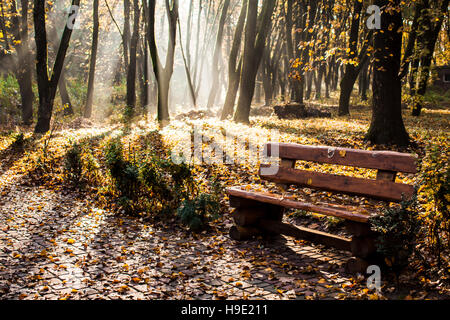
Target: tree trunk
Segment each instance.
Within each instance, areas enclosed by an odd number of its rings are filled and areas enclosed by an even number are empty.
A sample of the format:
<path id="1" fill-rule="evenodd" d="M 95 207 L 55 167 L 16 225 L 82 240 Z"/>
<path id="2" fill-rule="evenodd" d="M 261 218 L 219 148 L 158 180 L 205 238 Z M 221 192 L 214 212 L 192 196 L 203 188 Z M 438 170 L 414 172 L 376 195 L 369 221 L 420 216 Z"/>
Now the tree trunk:
<path id="1" fill-rule="evenodd" d="M 62 36 L 50 79 L 48 76 L 48 63 L 46 25 L 46 18 L 45 1 L 34 0 L 34 13 L 33 13 L 35 29 L 36 55 L 36 65 L 38 84 L 39 97 L 38 120 L 35 129 L 35 133 L 46 133 L 50 128 L 50 122 L 52 114 L 54 101 L 57 88 L 62 71 L 66 54 L 68 49 L 72 31 L 67 23 Z M 72 0 L 72 6 L 79 6 L 81 0 Z"/>
<path id="2" fill-rule="evenodd" d="M 212 85 L 209 96 L 207 104 L 207 109 L 210 109 L 213 105 L 216 99 L 217 93 L 219 86 L 219 59 L 221 55 L 222 50 L 223 36 L 224 31 L 225 21 L 227 17 L 228 9 L 230 4 L 230 0 L 225 0 L 222 10 L 216 40 L 213 58 L 212 61 Z"/>
<path id="3" fill-rule="evenodd" d="M 249 1 L 248 3 L 246 27 L 245 34 L 244 55 L 241 75 L 239 96 L 238 103 L 233 120 L 237 122 L 245 123 L 249 122 L 250 109 L 255 87 L 256 74 L 262 58 L 261 54 L 257 54 L 263 51 L 266 42 L 266 38 L 271 28 L 271 20 L 276 1 L 274 0 L 268 0 L 263 2 L 263 6 L 261 12 L 258 24 L 257 17 L 257 1 Z"/>
<path id="4" fill-rule="evenodd" d="M 349 106 L 351 95 L 353 90 L 354 84 L 357 78 L 356 67 L 353 63 L 354 63 L 358 55 L 357 51 L 358 49 L 358 37 L 359 33 L 360 19 L 363 3 L 360 0 L 355 0 L 353 10 L 352 20 L 349 38 L 349 54 L 347 58 L 348 59 L 347 63 L 345 67 L 345 72 L 341 82 L 341 90 L 338 113 L 340 116 L 349 114 Z"/>
<path id="5" fill-rule="evenodd" d="M 417 37 L 417 30 L 419 27 L 419 21 L 422 15 L 422 11 L 424 8 L 424 4 L 423 0 L 419 0 L 416 4 L 415 12 L 414 16 L 413 21 L 408 39 L 407 47 L 406 47 L 404 56 L 403 57 L 400 72 L 400 78 L 402 79 L 407 74 L 409 66 L 414 50 Z"/>
<path id="6" fill-rule="evenodd" d="M 15 0 L 12 4 L 12 11 L 14 15 L 12 18 L 14 26 L 15 47 L 17 52 L 18 62 L 15 68 L 15 74 L 18 82 L 21 99 L 22 122 L 27 125 L 31 123 L 33 119 L 33 106 L 34 94 L 32 88 L 32 78 L 31 55 L 29 47 L 28 16 L 29 0 L 21 0 L 21 9 L 20 20 L 17 10 Z M 1 31 L 5 32 L 5 28 L 2 21 Z M 6 39 L 6 34 L 3 35 Z M 3 9 L 3 3 L 2 5 L 2 11 Z"/>
<path id="7" fill-rule="evenodd" d="M 409 137 L 404 125 L 402 117 L 401 102 L 401 80 L 399 76 L 402 42 L 402 35 L 399 31 L 402 27 L 402 15 L 400 10 L 391 10 L 387 11 L 385 8 L 393 4 L 388 0 L 376 0 L 375 4 L 382 8 L 381 25 L 381 30 L 375 33 L 374 73 L 373 78 L 373 102 L 372 121 L 367 136 L 370 141 L 375 144 L 396 144 L 400 146 L 404 146 L 409 144 Z M 401 0 L 395 0 L 393 3 L 397 8 L 400 4 Z"/>
<path id="8" fill-rule="evenodd" d="M 367 93 L 369 86 L 369 63 L 367 60 L 364 64 L 360 73 L 360 96 L 362 101 L 367 101 L 368 99 Z"/>
<path id="9" fill-rule="evenodd" d="M 417 90 L 415 93 L 414 102 L 412 110 L 412 116 L 420 116 L 423 105 L 423 101 L 427 88 L 428 81 L 430 76 L 430 69 L 435 49 L 436 44 L 442 25 L 444 19 L 444 15 L 447 10 L 449 4 L 449 0 L 444 0 L 441 5 L 439 14 L 440 14 L 438 21 L 434 21 L 435 18 L 425 16 L 422 22 L 422 31 L 418 39 L 420 45 L 418 46 L 421 53 L 420 63 L 421 67 L 419 73 Z M 427 5 L 429 0 L 424 0 Z"/>
<path id="10" fill-rule="evenodd" d="M 140 15 L 140 11 L 139 0 L 133 0 L 134 16 L 133 32 L 130 45 L 130 57 L 128 69 L 127 74 L 127 93 L 126 97 L 127 111 L 127 116 L 132 117 L 134 116 L 136 104 L 136 93 L 137 53 L 137 49 L 139 37 Z"/>
<path id="11" fill-rule="evenodd" d="M 130 0 L 124 0 L 124 16 L 123 37 L 123 50 L 124 64 L 125 70 L 128 70 L 129 58 L 130 36 L 131 31 L 130 30 Z"/>
<path id="12" fill-rule="evenodd" d="M 94 90 L 95 74 L 97 55 L 98 44 L 99 28 L 99 0 L 94 0 L 93 5 L 93 27 L 92 40 L 90 64 L 89 73 L 88 87 L 86 103 L 84 113 L 84 117 L 89 118 L 92 116 L 92 109 Z"/>
<path id="13" fill-rule="evenodd" d="M 248 0 L 243 0 L 242 7 L 234 35 L 233 42 L 229 57 L 228 68 L 229 79 L 228 80 L 228 87 L 223 109 L 222 108 L 221 120 L 225 120 L 228 116 L 233 114 L 235 101 L 239 87 L 241 70 L 242 64 L 242 59 L 239 59 L 239 64 L 237 63 L 244 27 L 247 11 L 247 4 Z"/>
<path id="14" fill-rule="evenodd" d="M 153 68 L 158 88 L 157 119 L 159 123 L 163 126 L 170 121 L 169 112 L 169 97 L 170 81 L 173 73 L 176 39 L 176 30 L 178 18 L 178 0 L 165 1 L 166 10 L 169 21 L 169 40 L 165 67 L 162 66 L 157 49 L 155 35 L 155 10 L 156 0 L 149 0 L 149 19 L 147 35 L 151 57 L 153 64 Z"/>
<path id="15" fill-rule="evenodd" d="M 285 24 L 286 46 L 286 50 L 288 59 L 289 59 L 290 67 L 291 69 L 295 59 L 295 54 L 298 50 L 294 48 L 292 35 L 293 31 L 293 25 L 292 16 L 293 6 L 294 0 L 287 0 L 287 6 L 283 6 L 283 12 L 285 19 Z M 295 103 L 300 101 L 296 101 L 301 97 L 300 90 L 301 90 L 300 86 L 300 82 L 298 78 L 290 76 L 289 81 L 293 94 L 292 99 Z"/>
<path id="16" fill-rule="evenodd" d="M 67 83 L 65 77 L 65 70 L 63 69 L 61 73 L 60 79 L 58 85 L 62 103 L 64 107 L 64 115 L 69 116 L 74 114 L 74 112 L 69 93 L 68 94 Z"/>

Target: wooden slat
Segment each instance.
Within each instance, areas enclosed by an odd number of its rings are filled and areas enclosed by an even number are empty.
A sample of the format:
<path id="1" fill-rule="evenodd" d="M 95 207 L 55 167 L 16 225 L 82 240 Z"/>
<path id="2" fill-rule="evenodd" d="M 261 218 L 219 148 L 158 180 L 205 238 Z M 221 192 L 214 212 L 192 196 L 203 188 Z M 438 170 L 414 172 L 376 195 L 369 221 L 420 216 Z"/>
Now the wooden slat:
<path id="1" fill-rule="evenodd" d="M 279 154 L 271 154 L 275 144 L 270 143 L 265 145 L 268 156 L 278 156 L 279 158 L 288 159 L 310 161 L 321 163 L 333 164 L 373 169 L 410 173 L 417 173 L 417 169 L 416 158 L 409 154 L 390 151 L 372 151 L 343 148 L 339 148 L 323 146 L 311 146 L 296 144 L 292 144 L 282 143 L 278 144 L 279 148 Z"/>
<path id="2" fill-rule="evenodd" d="M 242 190 L 238 188 L 229 188 L 225 190 L 230 196 L 257 201 L 258 202 L 271 204 L 286 208 L 298 209 L 330 216 L 341 218 L 358 222 L 367 223 L 369 216 L 361 213 L 346 211 L 344 210 L 314 205 L 314 204 L 297 201 L 287 197 L 282 197 L 275 194 L 264 192 L 250 192 Z"/>
<path id="3" fill-rule="evenodd" d="M 275 182 L 285 184 L 295 184 L 317 189 L 343 193 L 370 197 L 388 201 L 394 201 L 398 202 L 402 201 L 402 194 L 404 194 L 407 198 L 413 196 L 414 188 L 410 185 L 383 180 L 373 180 L 339 175 L 320 173 L 309 171 L 279 167 L 276 175 L 262 175 L 260 169 L 260 174 L 261 178 Z M 265 165 L 261 165 L 261 168 L 268 167 Z"/>
<path id="4" fill-rule="evenodd" d="M 272 233 L 281 234 L 321 244 L 337 248 L 343 250 L 351 251 L 351 246 L 352 240 L 344 237 L 338 236 L 312 229 L 303 227 L 298 227 L 287 224 L 280 222 L 268 220 L 262 220 L 258 223 L 260 227 L 265 230 Z"/>

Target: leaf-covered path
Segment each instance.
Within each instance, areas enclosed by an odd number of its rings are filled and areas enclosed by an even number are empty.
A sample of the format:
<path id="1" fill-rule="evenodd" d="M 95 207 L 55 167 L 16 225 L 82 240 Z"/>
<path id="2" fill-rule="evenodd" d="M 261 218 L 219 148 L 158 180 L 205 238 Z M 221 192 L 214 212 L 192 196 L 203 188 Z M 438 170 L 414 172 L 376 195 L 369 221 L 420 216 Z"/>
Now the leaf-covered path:
<path id="1" fill-rule="evenodd" d="M 268 244 L 258 241 L 243 243 L 236 243 L 227 237 L 225 228 L 216 234 L 203 234 L 197 237 L 189 236 L 182 230 L 174 231 L 148 227 L 134 219 L 116 216 L 86 205 L 87 201 L 74 200 L 73 194 L 67 195 L 38 187 L 19 185 L 10 189 L 0 202 L 0 296 L 4 299 L 75 299 L 90 298 L 113 299 L 210 299 L 214 298 L 245 299 L 337 298 L 352 295 L 352 290 L 359 286 L 343 274 L 340 265 L 346 258 L 336 252 L 319 250 L 310 246 L 289 240 Z"/>

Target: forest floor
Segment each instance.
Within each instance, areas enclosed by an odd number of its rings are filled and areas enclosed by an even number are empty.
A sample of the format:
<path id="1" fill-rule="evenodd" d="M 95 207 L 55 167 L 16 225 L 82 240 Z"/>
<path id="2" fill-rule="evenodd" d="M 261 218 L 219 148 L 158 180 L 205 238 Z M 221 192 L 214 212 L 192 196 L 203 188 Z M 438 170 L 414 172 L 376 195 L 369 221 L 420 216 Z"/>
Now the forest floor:
<path id="1" fill-rule="evenodd" d="M 195 234 L 174 223 L 159 222 L 149 223 L 137 217 L 126 216 L 107 206 L 101 205 L 105 201 L 95 188 L 78 188 L 65 184 L 61 167 L 65 149 L 69 141 L 89 137 L 93 142 L 94 155 L 101 159 L 101 146 L 104 140 L 120 131 L 117 126 L 87 124 L 83 127 L 65 125 L 51 136 L 33 138 L 28 133 L 26 148 L 15 148 L 10 132 L 0 134 L 0 299 L 450 299 L 450 289 L 444 279 L 432 278 L 423 270 L 409 270 L 402 276 L 399 288 L 391 275 L 383 276 L 383 289 L 378 293 L 367 288 L 364 276 L 353 276 L 344 272 L 347 253 L 283 237 L 271 243 L 261 239 L 236 243 L 227 236 L 232 223 L 226 197 L 222 201 L 223 216 L 214 222 L 209 230 Z M 351 116 L 327 119 L 279 120 L 267 117 L 252 118 L 251 127 L 212 119 L 176 121 L 160 132 L 162 142 L 168 145 L 176 144 L 181 128 L 197 126 L 207 135 L 225 131 L 231 131 L 261 146 L 265 143 L 271 129 L 279 132 L 280 141 L 316 145 L 325 145 L 367 149 L 374 148 L 363 140 L 370 121 L 370 110 L 366 108 L 355 108 Z M 410 134 L 418 144 L 414 149 L 401 150 L 422 154 L 428 146 L 435 144 L 448 154 L 448 131 L 450 114 L 448 110 L 425 111 L 421 118 L 413 118 L 405 114 L 405 123 Z M 275 188 L 257 179 L 257 161 L 249 156 L 246 162 L 230 165 L 196 165 L 197 178 L 201 180 L 213 174 L 219 176 L 224 186 L 243 185 L 258 185 L 265 188 Z M 123 138 L 132 147 L 147 136 L 148 132 L 155 129 L 154 125 L 142 122 L 131 128 Z M 39 171 L 36 160 L 42 152 L 49 153 L 51 171 L 43 173 Z M 373 172 L 356 170 L 355 175 L 371 177 Z M 414 182 L 416 177 L 406 175 L 399 178 L 406 182 Z"/>

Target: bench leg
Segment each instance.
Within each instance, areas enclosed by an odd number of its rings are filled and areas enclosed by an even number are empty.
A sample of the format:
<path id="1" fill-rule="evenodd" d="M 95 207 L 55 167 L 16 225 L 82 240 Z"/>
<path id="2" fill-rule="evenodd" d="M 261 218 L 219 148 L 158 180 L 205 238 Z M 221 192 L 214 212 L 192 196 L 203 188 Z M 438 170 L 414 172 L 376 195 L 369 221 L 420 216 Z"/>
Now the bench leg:
<path id="1" fill-rule="evenodd" d="M 376 249 L 376 240 L 377 234 L 372 231 L 369 224 L 356 222 L 347 220 L 346 223 L 347 231 L 353 235 L 351 245 L 351 249 L 353 256 L 347 263 L 346 267 L 346 271 L 350 273 L 360 273 L 365 274 L 369 265 L 375 264 L 380 265 L 380 258 Z"/>
<path id="2" fill-rule="evenodd" d="M 251 239 L 252 237 L 257 236 L 261 234 L 261 232 L 258 228 L 252 227 L 251 227 L 232 226 L 229 232 L 230 238 L 237 241 L 241 241 Z"/>
<path id="3" fill-rule="evenodd" d="M 366 260 L 361 258 L 355 257 L 351 257 L 347 262 L 345 268 L 346 273 L 354 274 L 358 273 L 365 274 L 369 265 L 370 265 L 369 261 Z"/>
<path id="4" fill-rule="evenodd" d="M 259 223 L 262 219 L 268 220 L 281 221 L 284 213 L 284 208 L 271 205 L 265 205 L 263 206 L 259 203 L 254 203 L 254 207 L 250 205 L 253 203 L 245 202 L 240 202 L 241 206 L 236 209 L 232 214 L 235 225 L 230 230 L 229 234 L 232 239 L 240 241 L 249 239 L 255 236 L 261 235 L 266 236 L 272 236 L 258 227 Z M 235 204 L 238 201 L 234 201 Z"/>

